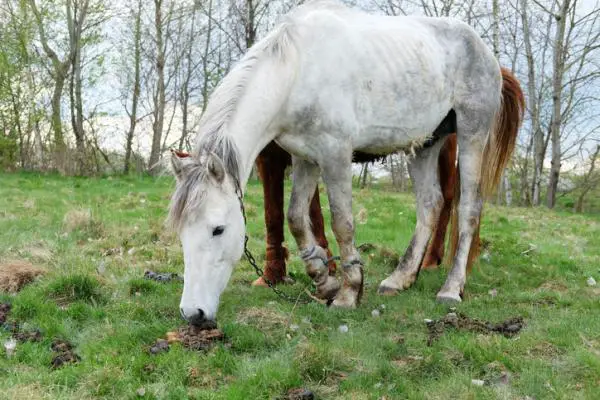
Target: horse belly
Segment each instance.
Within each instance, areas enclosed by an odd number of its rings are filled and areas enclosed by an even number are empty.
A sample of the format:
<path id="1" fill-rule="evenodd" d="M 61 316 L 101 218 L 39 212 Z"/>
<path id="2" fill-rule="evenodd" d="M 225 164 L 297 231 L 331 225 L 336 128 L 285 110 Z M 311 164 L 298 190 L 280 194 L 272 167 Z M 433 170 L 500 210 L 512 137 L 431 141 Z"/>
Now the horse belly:
<path id="1" fill-rule="evenodd" d="M 414 97 L 407 97 L 405 101 L 397 101 L 390 105 L 380 106 L 375 109 L 367 107 L 357 110 L 358 130 L 353 141 L 353 149 L 376 154 L 382 154 L 394 152 L 400 150 L 411 150 L 422 145 L 432 134 L 436 128 L 443 120 L 452 107 L 450 101 L 433 98 L 426 98 L 421 101 L 416 101 Z"/>

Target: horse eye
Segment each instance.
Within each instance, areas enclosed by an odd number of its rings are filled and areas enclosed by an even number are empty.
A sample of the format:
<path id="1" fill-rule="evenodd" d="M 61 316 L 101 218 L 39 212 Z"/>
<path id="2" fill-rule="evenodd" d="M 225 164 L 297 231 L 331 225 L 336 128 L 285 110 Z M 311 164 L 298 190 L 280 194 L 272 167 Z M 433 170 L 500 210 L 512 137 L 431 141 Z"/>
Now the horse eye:
<path id="1" fill-rule="evenodd" d="M 213 236 L 218 236 L 222 234 L 224 232 L 225 228 L 224 226 L 218 226 L 212 230 L 214 231 L 212 232 Z"/>

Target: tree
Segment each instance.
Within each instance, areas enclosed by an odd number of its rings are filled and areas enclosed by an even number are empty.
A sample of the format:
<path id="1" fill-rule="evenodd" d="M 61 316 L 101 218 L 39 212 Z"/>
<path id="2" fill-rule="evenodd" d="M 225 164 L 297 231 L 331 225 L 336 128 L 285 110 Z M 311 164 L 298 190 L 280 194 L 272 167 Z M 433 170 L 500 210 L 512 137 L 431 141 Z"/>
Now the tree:
<path id="1" fill-rule="evenodd" d="M 29 0 L 29 4 L 35 16 L 39 32 L 39 38 L 45 53 L 50 60 L 51 66 L 51 76 L 54 81 L 54 87 L 51 102 L 51 124 L 54 135 L 54 149 L 56 166 L 61 172 L 65 172 L 66 143 L 64 136 L 62 123 L 61 102 L 64 86 L 76 49 L 72 48 L 68 49 L 63 57 L 59 57 L 56 51 L 51 46 L 47 38 L 45 25 L 47 22 L 38 8 L 35 0 Z M 71 4 L 68 0 L 66 4 Z"/>
<path id="2" fill-rule="evenodd" d="M 126 103 L 125 108 L 129 118 L 129 127 L 126 136 L 126 145 L 123 171 L 126 175 L 129 171 L 130 166 L 133 140 L 137 123 L 138 104 L 141 90 L 141 43 L 142 29 L 141 25 L 142 13 L 142 0 L 137 0 L 136 8 L 131 10 L 131 15 L 134 23 L 133 40 L 133 56 L 134 72 L 133 83 L 131 93 L 131 110 L 127 109 Z"/>
<path id="3" fill-rule="evenodd" d="M 596 164 L 600 163 L 600 145 L 599 143 L 589 158 L 589 166 L 587 171 L 582 177 L 580 185 L 580 191 L 575 207 L 575 212 L 583 212 L 584 206 L 584 202 L 586 195 L 600 184 L 600 173 L 596 168 Z"/>

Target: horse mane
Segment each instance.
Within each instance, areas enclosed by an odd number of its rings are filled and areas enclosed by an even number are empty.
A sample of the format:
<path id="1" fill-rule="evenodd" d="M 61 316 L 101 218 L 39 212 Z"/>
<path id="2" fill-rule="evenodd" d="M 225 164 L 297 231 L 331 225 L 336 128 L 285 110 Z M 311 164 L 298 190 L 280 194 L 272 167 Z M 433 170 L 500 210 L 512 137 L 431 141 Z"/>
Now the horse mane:
<path id="1" fill-rule="evenodd" d="M 217 157 L 223 162 L 226 172 L 233 180 L 236 190 L 241 191 L 240 153 L 235 143 L 228 133 L 228 126 L 236 114 L 240 99 L 245 95 L 248 84 L 259 64 L 265 60 L 272 60 L 285 63 L 295 53 L 293 24 L 290 19 L 286 18 L 263 39 L 256 43 L 227 75 L 223 79 L 211 95 L 207 107 L 201 119 L 198 133 L 196 139 L 196 149 L 186 162 L 170 203 L 169 214 L 167 222 L 173 228 L 180 229 L 184 219 L 191 214 L 201 206 L 206 196 L 206 183 L 209 178 L 208 170 L 206 166 L 207 161 L 211 155 Z"/>

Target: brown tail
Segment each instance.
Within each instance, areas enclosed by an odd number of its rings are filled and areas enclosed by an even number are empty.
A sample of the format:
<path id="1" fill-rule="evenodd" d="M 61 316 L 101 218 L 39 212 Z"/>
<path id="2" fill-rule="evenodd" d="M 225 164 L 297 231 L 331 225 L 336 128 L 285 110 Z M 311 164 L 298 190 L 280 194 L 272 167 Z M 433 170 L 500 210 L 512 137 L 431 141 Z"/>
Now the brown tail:
<path id="1" fill-rule="evenodd" d="M 505 68 L 501 68 L 503 82 L 502 89 L 502 108 L 496 119 L 494 127 L 484 150 L 481 177 L 481 193 L 485 199 L 492 195 L 498 186 L 504 170 L 514 150 L 518 131 L 523 118 L 525 107 L 525 101 L 521 87 L 517 79 L 511 71 Z M 459 236 L 458 227 L 458 207 L 460 199 L 460 165 L 457 165 L 458 172 L 452 208 L 451 230 L 449 244 L 448 260 L 451 264 L 456 254 Z M 475 231 L 469 254 L 467 267 L 469 271 L 474 261 L 479 255 L 479 224 Z"/>

